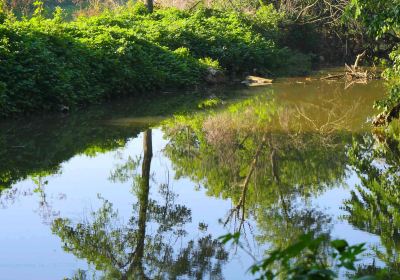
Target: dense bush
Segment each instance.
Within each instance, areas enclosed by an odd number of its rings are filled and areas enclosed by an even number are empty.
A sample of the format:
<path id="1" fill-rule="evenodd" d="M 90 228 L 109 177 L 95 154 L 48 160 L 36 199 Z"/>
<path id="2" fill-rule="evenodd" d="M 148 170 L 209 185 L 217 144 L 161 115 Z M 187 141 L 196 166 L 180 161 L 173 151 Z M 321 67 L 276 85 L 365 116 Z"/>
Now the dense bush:
<path id="1" fill-rule="evenodd" d="M 390 62 L 387 68 L 383 73 L 383 77 L 389 81 L 390 88 L 386 98 L 376 103 L 376 107 L 382 110 L 385 115 L 389 114 L 392 109 L 398 110 L 396 108 L 400 103 L 400 36 L 400 0 L 352 0 L 347 9 L 347 13 L 363 23 L 369 34 L 376 38 L 376 40 L 381 39 L 386 47 L 386 53 L 389 53 Z"/>
<path id="2" fill-rule="evenodd" d="M 84 23 L 58 23 L 52 20 L 42 20 L 34 19 L 27 21 L 7 22 L 0 26 L 0 114 L 4 116 L 13 113 L 43 110 L 53 110 L 62 105 L 71 106 L 96 102 L 102 98 L 118 95 L 129 92 L 142 92 L 167 87 L 176 87 L 185 86 L 196 83 L 204 70 L 205 66 L 180 50 L 172 51 L 164 47 L 158 46 L 136 37 L 132 30 L 115 27 L 92 26 Z"/>
<path id="3" fill-rule="evenodd" d="M 285 61 L 294 55 L 306 62 L 308 57 L 291 51 L 287 48 L 278 48 L 273 39 L 275 34 L 279 32 L 277 25 L 278 15 L 271 10 L 268 14 L 260 15 L 256 17 L 249 17 L 239 13 L 208 9 L 201 9 L 191 12 L 172 9 L 161 9 L 149 15 L 145 10 L 141 10 L 137 13 L 120 13 L 117 17 L 110 12 L 97 17 L 92 17 L 86 20 L 90 25 L 106 26 L 110 27 L 117 26 L 123 28 L 132 28 L 137 36 L 155 44 L 165 46 L 172 50 L 182 47 L 189 49 L 192 55 L 197 58 L 209 57 L 218 61 L 223 68 L 231 72 L 240 73 L 251 71 L 255 68 L 262 68 L 267 71 L 276 71 L 280 69 L 289 70 Z M 307 71 L 307 63 L 302 71 Z M 266 27 L 263 31 L 260 26 Z"/>
<path id="4" fill-rule="evenodd" d="M 42 18 L 40 9 L 32 19 L 15 20 L 11 17 L 5 19 L 0 28 L 0 116 L 41 111 L 56 110 L 63 106 L 71 107 L 97 102 L 102 99 L 129 93 L 143 93 L 164 88 L 176 88 L 192 85 L 201 82 L 209 65 L 220 65 L 222 69 L 234 74 L 255 71 L 266 73 L 281 73 L 288 68 L 295 69 L 291 72 L 305 72 L 309 66 L 308 57 L 294 52 L 286 48 L 278 48 L 272 39 L 268 39 L 254 29 L 251 20 L 235 13 L 200 9 L 192 13 L 169 9 L 161 9 L 149 15 L 141 5 L 115 12 L 107 12 L 95 17 L 83 17 L 71 22 L 63 22 L 62 13 L 59 9 L 53 19 Z"/>

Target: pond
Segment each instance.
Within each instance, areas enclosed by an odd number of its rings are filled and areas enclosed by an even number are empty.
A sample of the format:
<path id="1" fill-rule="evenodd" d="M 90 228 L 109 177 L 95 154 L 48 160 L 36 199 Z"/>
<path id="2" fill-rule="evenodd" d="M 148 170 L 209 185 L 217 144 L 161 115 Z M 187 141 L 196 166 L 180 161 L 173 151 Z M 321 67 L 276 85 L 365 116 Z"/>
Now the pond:
<path id="1" fill-rule="evenodd" d="M 371 133 L 371 119 L 374 115 L 373 103 L 384 95 L 385 89 L 382 82 L 374 81 L 366 85 L 355 85 L 347 89 L 342 83 L 299 78 L 278 80 L 273 86 L 253 88 L 217 88 L 202 92 L 164 93 L 156 99 L 150 97 L 144 100 L 126 99 L 68 114 L 2 122 L 0 126 L 0 252 L 0 274 L 2 279 L 126 279 L 133 275 L 138 279 L 254 279 L 247 270 L 254 261 L 263 257 L 268 250 L 287 245 L 304 232 L 325 233 L 334 238 L 344 238 L 352 244 L 366 242 L 368 250 L 363 256 L 363 265 L 397 265 L 400 235 L 398 175 L 399 141 Z M 219 243 L 219 235 L 241 231 L 242 249 Z"/>

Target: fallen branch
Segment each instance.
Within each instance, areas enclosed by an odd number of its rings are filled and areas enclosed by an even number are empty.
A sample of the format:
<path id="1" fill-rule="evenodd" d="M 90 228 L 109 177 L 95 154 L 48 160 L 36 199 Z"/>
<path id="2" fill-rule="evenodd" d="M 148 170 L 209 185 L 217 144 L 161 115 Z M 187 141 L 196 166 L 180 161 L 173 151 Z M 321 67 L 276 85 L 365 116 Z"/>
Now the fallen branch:
<path id="1" fill-rule="evenodd" d="M 329 75 L 320 79 L 323 80 L 328 80 L 333 79 L 342 78 L 346 75 L 344 74 L 339 74 L 335 75 L 327 74 Z"/>
<path id="2" fill-rule="evenodd" d="M 240 83 L 247 85 L 248 86 L 261 86 L 268 85 L 272 84 L 273 81 L 274 80 L 261 77 L 253 76 L 247 76 L 245 80 Z"/>
<path id="3" fill-rule="evenodd" d="M 364 57 L 366 53 L 366 51 L 364 51 L 364 52 L 358 55 L 357 54 L 356 60 L 353 66 L 352 66 L 354 70 L 355 72 L 358 66 L 358 64 L 362 57 Z"/>
<path id="4" fill-rule="evenodd" d="M 346 82 L 346 86 L 345 89 L 346 89 L 355 84 L 360 84 L 358 83 L 366 84 L 367 82 L 375 77 L 372 73 L 368 72 L 368 70 L 362 71 L 361 70 L 359 66 L 361 59 L 365 56 L 366 52 L 365 50 L 363 53 L 357 55 L 354 64 L 350 66 L 347 64 L 345 64 L 345 69 L 344 73 L 333 75 L 329 74 L 328 76 L 321 78 L 321 80 L 337 80 L 342 79 L 344 78 Z"/>

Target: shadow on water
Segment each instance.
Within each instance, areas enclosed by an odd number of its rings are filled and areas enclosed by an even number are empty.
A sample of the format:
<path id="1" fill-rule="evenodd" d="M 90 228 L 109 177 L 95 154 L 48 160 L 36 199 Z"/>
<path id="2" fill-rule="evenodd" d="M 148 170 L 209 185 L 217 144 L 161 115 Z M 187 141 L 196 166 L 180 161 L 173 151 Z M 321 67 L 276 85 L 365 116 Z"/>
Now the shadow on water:
<path id="1" fill-rule="evenodd" d="M 227 99 L 234 97 L 235 93 L 214 89 L 207 92 L 190 92 L 179 94 L 170 92 L 158 94 L 156 99 L 149 94 L 148 99 L 126 99 L 108 104 L 91 107 L 84 111 L 68 114 L 51 115 L 46 117 L 16 120 L 0 123 L 0 156 L 2 160 L 0 164 L 0 190 L 11 187 L 15 183 L 36 173 L 45 172 L 51 174 L 57 172 L 61 163 L 78 154 L 83 154 L 91 156 L 125 146 L 128 140 L 136 137 L 143 131 L 151 126 L 156 125 L 162 120 L 176 113 L 192 112 L 199 109 L 198 104 L 212 96 Z"/>
<path id="2" fill-rule="evenodd" d="M 126 146 L 129 140 L 142 135 L 143 154 L 136 158 L 129 158 L 111 173 L 109 181 L 130 184 L 133 205 L 127 222 L 120 218 L 117 207 L 105 198 L 100 197 L 101 207 L 85 219 L 78 221 L 66 217 L 53 219 L 51 223 L 53 233 L 60 237 L 64 250 L 93 265 L 107 279 L 175 279 L 181 277 L 197 279 L 222 279 L 231 253 L 217 240 L 213 229 L 200 229 L 198 234 L 188 234 L 186 226 L 192 222 L 192 201 L 177 203 L 169 181 L 156 185 L 151 180 L 160 170 L 152 169 L 154 128 L 161 132 L 166 143 L 162 149 L 162 158 L 171 162 L 175 182 L 185 179 L 196 185 L 210 197 L 231 201 L 231 206 L 224 216 L 215 217 L 226 232 L 238 231 L 263 252 L 285 246 L 305 232 L 331 235 L 334 230 L 336 217 L 314 204 L 321 196 L 338 187 L 349 196 L 336 207 L 342 223 L 347 223 L 364 232 L 368 232 L 380 237 L 382 248 L 372 248 L 375 258 L 396 270 L 400 262 L 398 258 L 400 229 L 398 206 L 398 140 L 389 138 L 380 141 L 373 137 L 368 121 L 375 113 L 372 108 L 373 102 L 383 94 L 384 88 L 380 82 L 373 82 L 366 86 L 357 85 L 345 91 L 342 84 L 303 80 L 282 80 L 269 88 L 209 92 L 205 94 L 164 95 L 155 102 L 130 100 L 92 108 L 82 113 L 34 120 L 30 122 L 16 121 L 1 124 L 0 149 L 3 160 L 0 164 L 0 180 L 4 191 L 23 179 L 40 177 L 59 172 L 61 164 L 76 155 L 83 154 L 94 158 L 105 152 Z M 78 269 L 73 279 L 86 279 L 88 271 Z M 360 183 L 355 186 L 350 177 L 356 175 Z M 151 188 L 158 191 L 157 198 L 152 197 Z M 175 245 L 179 239 L 181 246 Z"/>

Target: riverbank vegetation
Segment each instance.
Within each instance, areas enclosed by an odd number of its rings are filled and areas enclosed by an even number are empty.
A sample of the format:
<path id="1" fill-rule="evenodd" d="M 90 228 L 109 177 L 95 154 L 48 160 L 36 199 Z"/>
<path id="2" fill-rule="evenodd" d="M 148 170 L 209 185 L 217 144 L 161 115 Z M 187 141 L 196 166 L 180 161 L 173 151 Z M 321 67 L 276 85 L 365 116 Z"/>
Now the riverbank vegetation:
<path id="1" fill-rule="evenodd" d="M 162 1 L 154 10 L 141 3 L 114 3 L 110 5 L 98 2 L 63 3 L 64 10 L 53 3 L 2 2 L 0 13 L 0 118 L 52 111 L 64 111 L 129 95 L 144 98 L 170 98 L 158 96 L 153 92 L 200 86 L 204 84 L 238 80 L 249 74 L 270 77 L 307 74 L 316 66 L 344 63 L 365 52 L 367 64 L 386 66 L 383 76 L 390 82 L 391 91 L 387 98 L 377 103 L 383 114 L 383 123 L 388 123 L 400 115 L 400 0 L 280 1 L 258 2 L 231 1 L 194 2 L 178 9 Z M 230 199 L 235 204 L 225 223 L 236 222 L 238 232 L 242 231 L 245 218 L 255 213 L 264 235 L 258 238 L 272 243 L 269 257 L 275 252 L 275 258 L 266 258 L 261 263 L 264 267 L 253 266 L 256 272 L 263 272 L 269 280 L 277 275 L 268 266 L 276 261 L 284 269 L 282 275 L 315 272 L 314 262 L 285 267 L 294 259 L 301 259 L 304 249 L 314 242 L 311 238 L 291 255 L 285 245 L 309 232 L 325 234 L 327 230 L 315 222 L 330 219 L 317 211 L 294 211 L 292 207 L 298 197 L 307 198 L 345 179 L 346 166 L 351 166 L 361 181 L 344 205 L 348 222 L 358 228 L 381 236 L 388 258 L 381 258 L 390 273 L 397 273 L 398 243 L 393 233 L 398 231 L 396 195 L 394 201 L 387 194 L 396 194 L 398 183 L 397 157 L 384 149 L 376 151 L 375 140 L 358 135 L 360 144 L 346 150 L 351 135 L 343 124 L 350 113 L 359 114 L 355 107 L 340 106 L 329 111 L 331 103 L 320 110 L 286 106 L 282 109 L 271 96 L 264 93 L 263 98 L 254 98 L 228 106 L 226 111 L 213 111 L 202 114 L 177 117 L 165 122 L 164 131 L 170 140 L 164 151 L 180 175 L 205 186 L 208 195 Z M 93 121 L 104 116 L 97 112 L 86 116 L 84 124 L 72 117 L 62 123 L 58 122 L 39 138 L 42 146 L 35 143 L 34 130 L 26 129 L 21 135 L 18 128 L 7 132 L 29 140 L 30 145 L 24 145 L 5 134 L 0 137 L 5 148 L 1 154 L 7 159 L 1 166 L 0 191 L 29 176 L 44 175 L 58 172 L 60 163 L 76 154 L 90 155 L 124 146 L 130 137 L 142 130 L 93 128 Z M 59 220 L 53 230 L 63 238 L 66 250 L 85 256 L 99 253 L 89 247 L 88 254 L 81 253 L 82 245 L 78 243 L 80 237 L 87 237 L 83 231 L 70 231 L 72 225 L 66 220 Z M 362 246 L 349 246 L 341 240 L 339 253 L 347 253 L 352 270 Z M 337 277 L 325 263 L 317 268 L 323 280 Z M 141 207 L 147 208 L 150 161 L 147 163 L 147 185 L 142 185 L 144 192 Z M 35 150 L 47 150 L 39 165 L 28 156 Z M 391 151 L 397 151 L 398 140 L 380 138 Z M 385 157 L 389 169 L 384 171 L 372 163 Z M 200 104 L 202 108 L 221 102 L 217 97 Z M 281 126 L 275 133 L 271 120 L 273 116 Z M 256 186 L 267 183 L 267 190 L 259 194 Z M 92 225 L 79 224 L 79 228 L 92 232 Z M 104 268 L 115 270 L 115 264 L 109 261 Z M 399 135 L 396 125 L 389 128 L 394 135 Z M 144 235 L 135 243 L 143 247 Z M 312 251 L 309 257 L 316 258 L 318 252 Z M 151 135 L 147 124 L 142 127 Z M 311 117 L 318 114 L 319 123 Z M 332 115 L 341 117 L 332 122 Z M 88 259 L 93 263 L 99 263 L 97 259 Z M 357 249 L 350 254 L 344 250 Z M 111 212 L 107 203 L 104 209 Z"/>
<path id="2" fill-rule="evenodd" d="M 275 39 L 278 32 L 277 27 L 278 13 L 269 13 L 262 16 L 265 21 L 262 25 L 267 31 L 259 32 L 254 24 L 254 20 L 236 13 L 205 9 L 199 9 L 193 12 L 181 11 L 174 9 L 161 9 L 149 14 L 144 5 L 138 4 L 113 11 L 106 11 L 97 16 L 89 17 L 81 17 L 73 21 L 63 21 L 63 11 L 57 8 L 52 18 L 44 18 L 42 4 L 38 3 L 33 18 L 18 20 L 9 15 L 4 17 L 0 30 L 1 45 L 0 52 L 0 113 L 2 117 L 20 113 L 29 113 L 56 110 L 90 104 L 109 98 L 158 90 L 192 86 L 202 83 L 206 78 L 211 68 L 232 76 L 256 71 L 261 74 L 303 74 L 310 70 L 310 57 L 285 47 L 280 47 Z M 270 5 L 264 8 L 273 10 Z"/>
<path id="3" fill-rule="evenodd" d="M 148 92 L 193 87 L 207 83 L 219 83 L 223 81 L 236 81 L 248 74 L 271 77 L 308 74 L 313 67 L 336 64 L 341 65 L 346 61 L 352 61 L 357 54 L 367 49 L 367 61 L 374 63 L 373 57 L 388 58 L 388 53 L 394 49 L 394 40 L 388 40 L 382 34 L 380 41 L 368 35 L 368 23 L 356 1 L 260 1 L 223 1 L 176 3 L 172 6 L 168 1 L 155 2 L 155 8 L 150 9 L 140 2 L 65 1 L 61 3 L 3 0 L 0 9 L 0 118 L 23 114 L 68 110 L 127 95 L 143 96 Z M 391 58 L 396 62 L 396 56 L 394 51 Z"/>
<path id="4" fill-rule="evenodd" d="M 400 1 L 396 0 L 370 0 L 364 1 L 356 0 L 352 0 L 348 7 L 348 13 L 363 24 L 368 34 L 376 40 L 381 40 L 385 44 L 390 63 L 387 66 L 382 76 L 389 82 L 389 92 L 386 98 L 376 103 L 376 107 L 383 111 L 377 118 L 374 123 L 378 126 L 388 124 L 394 119 L 399 117 L 400 107 L 400 15 Z"/>

